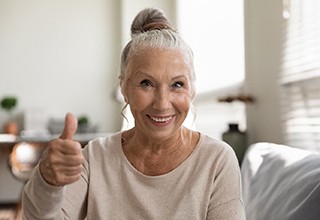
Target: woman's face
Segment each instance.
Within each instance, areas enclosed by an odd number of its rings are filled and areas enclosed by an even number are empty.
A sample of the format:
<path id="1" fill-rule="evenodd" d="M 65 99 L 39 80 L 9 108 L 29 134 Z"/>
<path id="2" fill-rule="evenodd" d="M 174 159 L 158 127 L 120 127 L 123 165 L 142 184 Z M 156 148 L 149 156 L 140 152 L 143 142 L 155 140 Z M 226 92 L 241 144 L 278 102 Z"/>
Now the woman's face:
<path id="1" fill-rule="evenodd" d="M 171 49 L 170 50 L 149 48 L 133 56 L 128 65 L 128 72 L 129 76 L 125 93 L 126 98 L 135 119 L 135 129 L 150 138 L 163 140 L 171 137 L 178 132 L 189 111 L 190 105 L 191 95 L 190 67 L 188 61 L 180 51 Z"/>

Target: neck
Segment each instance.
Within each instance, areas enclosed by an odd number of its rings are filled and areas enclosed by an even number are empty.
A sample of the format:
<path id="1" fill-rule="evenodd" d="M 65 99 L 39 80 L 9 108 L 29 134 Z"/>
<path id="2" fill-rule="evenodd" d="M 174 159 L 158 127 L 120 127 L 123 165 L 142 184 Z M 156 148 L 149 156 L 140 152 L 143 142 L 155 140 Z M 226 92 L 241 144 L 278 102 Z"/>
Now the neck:
<path id="1" fill-rule="evenodd" d="M 148 175 L 160 175 L 169 172 L 175 168 L 185 160 L 192 152 L 196 144 L 197 140 L 194 142 L 196 133 L 184 128 L 173 137 L 165 141 L 159 142 L 150 141 L 149 139 L 143 138 L 133 129 L 126 132 L 123 135 L 124 140 L 123 145 L 123 150 L 127 158 L 134 167 L 141 172 Z"/>

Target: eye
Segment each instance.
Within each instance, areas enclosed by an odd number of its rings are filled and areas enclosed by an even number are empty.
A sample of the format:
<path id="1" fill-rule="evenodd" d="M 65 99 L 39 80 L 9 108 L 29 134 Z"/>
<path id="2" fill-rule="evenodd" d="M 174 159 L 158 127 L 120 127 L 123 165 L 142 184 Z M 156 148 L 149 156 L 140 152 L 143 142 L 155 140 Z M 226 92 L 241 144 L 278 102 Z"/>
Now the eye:
<path id="1" fill-rule="evenodd" d="M 173 83 L 172 87 L 175 88 L 182 88 L 184 85 L 184 83 L 180 81 L 176 81 L 178 82 Z"/>
<path id="2" fill-rule="evenodd" d="M 144 79 L 146 80 L 142 80 L 140 83 L 141 86 L 143 87 L 147 87 L 152 86 L 152 82 L 150 80 Z"/>

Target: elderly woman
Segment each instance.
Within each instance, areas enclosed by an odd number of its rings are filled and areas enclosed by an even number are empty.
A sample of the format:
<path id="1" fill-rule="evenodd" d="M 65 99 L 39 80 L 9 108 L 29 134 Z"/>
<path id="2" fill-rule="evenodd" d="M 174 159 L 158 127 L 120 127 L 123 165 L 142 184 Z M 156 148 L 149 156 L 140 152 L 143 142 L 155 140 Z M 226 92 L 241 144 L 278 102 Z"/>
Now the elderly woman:
<path id="1" fill-rule="evenodd" d="M 195 78 L 192 51 L 159 9 L 145 9 L 136 16 L 131 26 L 132 38 L 122 53 L 120 81 L 121 90 L 126 103 L 130 108 L 136 124 L 132 129 L 116 133 L 108 137 L 95 139 L 82 150 L 79 143 L 72 139 L 77 127 L 76 118 L 70 113 L 66 115 L 64 131 L 59 138 L 50 142 L 24 191 L 23 198 L 23 214 L 26 219 L 169 219 L 189 220 L 204 219 L 240 220 L 245 218 L 241 192 L 241 181 L 238 163 L 232 148 L 225 143 L 183 126 L 195 94 L 194 82 Z"/>

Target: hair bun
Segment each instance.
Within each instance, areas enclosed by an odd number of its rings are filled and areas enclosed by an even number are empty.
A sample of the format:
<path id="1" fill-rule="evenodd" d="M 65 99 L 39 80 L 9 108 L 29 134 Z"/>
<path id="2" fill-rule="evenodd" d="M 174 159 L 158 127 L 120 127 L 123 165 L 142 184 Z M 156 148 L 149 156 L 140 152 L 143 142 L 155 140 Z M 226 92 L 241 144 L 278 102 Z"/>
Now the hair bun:
<path id="1" fill-rule="evenodd" d="M 169 29 L 173 31 L 175 31 L 172 24 L 171 23 L 166 17 L 162 10 L 153 8 L 148 8 L 143 10 L 134 18 L 134 19 L 131 26 L 131 35 L 133 35 L 153 30 Z"/>

